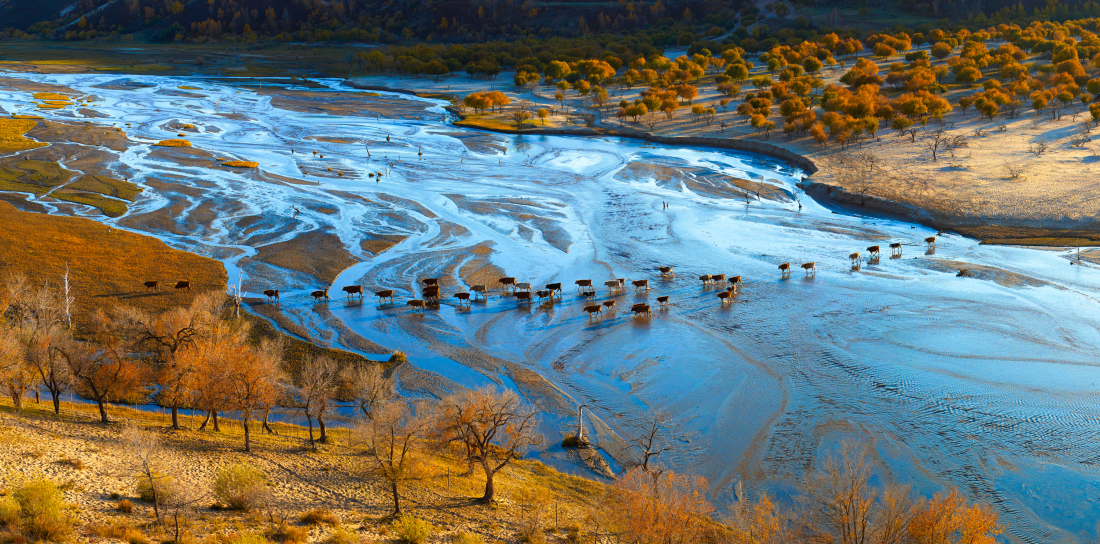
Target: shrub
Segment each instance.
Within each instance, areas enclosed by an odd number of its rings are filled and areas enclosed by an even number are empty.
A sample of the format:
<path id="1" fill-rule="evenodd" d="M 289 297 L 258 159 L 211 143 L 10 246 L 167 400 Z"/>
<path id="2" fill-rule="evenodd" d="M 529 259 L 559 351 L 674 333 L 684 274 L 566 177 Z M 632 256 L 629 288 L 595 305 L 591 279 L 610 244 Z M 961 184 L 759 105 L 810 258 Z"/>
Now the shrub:
<path id="1" fill-rule="evenodd" d="M 333 525 L 338 525 L 341 521 L 332 512 L 326 509 L 313 509 L 302 514 L 299 519 L 299 522 L 310 525 L 326 524 Z"/>
<path id="2" fill-rule="evenodd" d="M 0 498 L 0 526 L 10 526 L 16 524 L 20 518 L 21 509 L 19 504 L 16 499 L 10 496 L 4 496 Z"/>
<path id="3" fill-rule="evenodd" d="M 151 544 L 151 540 L 143 534 L 138 529 L 128 529 L 125 533 L 122 539 L 124 541 L 128 544 Z"/>
<path id="4" fill-rule="evenodd" d="M 304 544 L 308 539 L 308 530 L 297 526 L 289 525 L 284 522 L 267 535 L 273 540 L 289 544 Z"/>
<path id="5" fill-rule="evenodd" d="M 14 496 L 20 507 L 23 519 L 22 531 L 26 536 L 43 540 L 56 541 L 63 540 L 72 531 L 72 522 L 66 514 L 61 491 L 53 482 L 45 479 L 37 479 L 27 483 L 15 491 Z"/>
<path id="6" fill-rule="evenodd" d="M 393 528 L 397 538 L 407 544 L 422 544 L 426 542 L 434 530 L 434 527 L 428 522 L 411 515 L 406 514 L 394 521 Z"/>
<path id="7" fill-rule="evenodd" d="M 391 356 L 388 362 L 396 364 L 401 364 L 407 362 L 407 355 L 402 351 L 396 351 L 391 354 Z"/>
<path id="8" fill-rule="evenodd" d="M 580 440 L 574 435 L 567 435 L 562 441 L 561 446 L 564 448 L 577 448 L 581 447 Z"/>
<path id="9" fill-rule="evenodd" d="M 485 544 L 483 539 L 480 535 L 468 533 L 458 533 L 453 536 L 453 544 Z"/>
<path id="10" fill-rule="evenodd" d="M 262 535 L 257 533 L 245 533 L 241 534 L 235 534 L 225 541 L 228 544 L 269 544 L 270 541 Z"/>
<path id="11" fill-rule="evenodd" d="M 153 474 L 153 479 L 156 483 L 157 498 L 159 505 L 165 505 L 170 498 L 169 494 L 171 489 L 175 488 L 175 481 L 171 476 L 167 476 L 154 471 Z M 140 499 L 145 502 L 153 503 L 153 489 L 147 476 L 138 476 L 135 480 L 135 484 L 136 490 Z"/>
<path id="12" fill-rule="evenodd" d="M 352 531 L 342 527 L 337 527 L 327 540 L 328 544 L 355 544 L 360 541 L 359 537 Z"/>
<path id="13" fill-rule="evenodd" d="M 538 529 L 533 528 L 521 531 L 517 535 L 517 539 L 521 542 L 529 544 L 546 544 L 546 540 L 542 531 Z"/>
<path id="14" fill-rule="evenodd" d="M 245 464 L 238 464 L 218 469 L 214 486 L 214 496 L 230 509 L 246 511 L 254 509 L 260 506 L 265 502 L 267 494 L 267 477 L 261 470 L 253 466 Z"/>
<path id="15" fill-rule="evenodd" d="M 132 513 L 134 505 L 131 501 L 127 499 L 123 499 L 117 503 L 116 508 L 117 511 L 123 513 Z"/>

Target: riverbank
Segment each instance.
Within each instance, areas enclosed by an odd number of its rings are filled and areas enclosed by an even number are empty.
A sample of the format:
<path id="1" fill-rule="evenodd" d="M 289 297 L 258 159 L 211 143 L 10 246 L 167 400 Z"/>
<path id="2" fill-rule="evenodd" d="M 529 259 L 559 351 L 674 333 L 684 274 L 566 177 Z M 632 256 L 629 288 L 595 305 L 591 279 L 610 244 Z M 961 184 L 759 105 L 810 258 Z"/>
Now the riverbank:
<path id="1" fill-rule="evenodd" d="M 811 173 L 809 195 L 825 196 L 838 202 L 894 215 L 944 231 L 953 231 L 992 244 L 1064 246 L 1100 244 L 1100 203 L 1087 197 L 1100 189 L 1095 147 L 1080 137 L 1088 130 L 1076 122 L 1084 110 L 1080 104 L 1070 105 L 1057 120 L 1027 115 L 991 120 L 957 108 L 938 123 L 934 121 L 914 135 L 902 135 L 883 127 L 875 137 L 843 147 L 836 144 L 820 145 L 807 134 L 766 134 L 751 127 L 747 120 L 734 112 L 737 98 L 724 107 L 717 102 L 723 98 L 709 77 L 697 82 L 699 96 L 692 102 L 716 109 L 710 120 L 692 117 L 687 103 L 668 120 L 661 114 L 645 116 L 636 123 L 614 117 L 620 100 L 636 100 L 641 89 L 610 85 L 608 105 L 596 107 L 570 89 L 561 103 L 553 99 L 554 87 L 539 86 L 519 88 L 505 83 L 512 78 L 506 72 L 497 80 L 473 79 L 463 75 L 445 76 L 437 80 L 389 75 L 349 79 L 351 86 L 437 97 L 444 95 L 452 101 L 451 110 L 461 117 L 469 114 L 461 105 L 460 98 L 474 91 L 498 90 L 508 95 L 513 104 L 492 114 L 481 114 L 455 124 L 502 133 L 632 137 L 672 145 L 712 146 L 761 153 L 785 160 Z M 570 122 L 546 129 L 531 120 L 519 131 L 510 117 L 511 111 L 524 101 Z M 949 137 L 964 144 L 934 155 L 927 145 L 935 135 Z M 844 71 L 831 67 L 820 74 L 826 84 L 836 83 Z M 957 85 L 943 96 L 953 103 L 969 89 Z M 589 125 L 582 120 L 584 115 L 601 119 Z"/>

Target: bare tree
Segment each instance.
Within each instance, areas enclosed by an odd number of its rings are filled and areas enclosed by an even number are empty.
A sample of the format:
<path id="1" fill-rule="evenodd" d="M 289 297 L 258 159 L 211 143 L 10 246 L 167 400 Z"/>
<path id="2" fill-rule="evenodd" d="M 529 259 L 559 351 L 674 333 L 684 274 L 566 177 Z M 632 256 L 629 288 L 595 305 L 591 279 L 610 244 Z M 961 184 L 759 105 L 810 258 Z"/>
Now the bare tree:
<path id="1" fill-rule="evenodd" d="M 543 444 L 545 439 L 538 430 L 538 420 L 536 412 L 526 405 L 514 391 L 508 390 L 498 392 L 490 387 L 467 391 L 448 397 L 441 402 L 439 418 L 441 434 L 445 442 L 457 442 L 463 445 L 470 463 L 481 466 L 487 479 L 481 502 L 491 502 L 494 498 L 494 476 L 510 462 L 519 457 L 531 447 Z"/>
<path id="2" fill-rule="evenodd" d="M 664 471 L 651 465 L 664 452 L 673 449 L 663 437 L 665 429 L 666 418 L 664 414 L 658 413 L 644 423 L 637 426 L 637 432 L 630 442 L 632 447 L 637 448 L 642 458 L 637 464 L 646 474 L 657 475 Z"/>
<path id="3" fill-rule="evenodd" d="M 1010 162 L 1006 162 L 1002 165 L 1008 176 L 1012 179 L 1019 179 L 1024 173 L 1024 166 L 1020 163 Z"/>
<path id="4" fill-rule="evenodd" d="M 320 442 L 325 443 L 327 438 L 324 416 L 333 398 L 338 383 L 339 371 L 337 364 L 332 358 L 322 356 L 309 358 L 303 362 L 299 376 L 299 400 L 304 410 L 308 422 L 310 443 L 311 448 L 316 449 L 313 428 L 313 420 L 317 419 L 320 429 Z"/>
<path id="5" fill-rule="evenodd" d="M 27 363 L 25 347 L 14 329 L 0 328 L 0 384 L 10 396 L 16 409 L 22 409 L 24 393 L 33 385 L 36 376 L 32 367 Z"/>
<path id="6" fill-rule="evenodd" d="M 427 405 L 421 402 L 411 405 L 401 402 L 393 402 L 385 405 L 376 411 L 373 418 L 363 420 L 354 432 L 368 459 L 370 472 L 382 479 L 389 486 L 393 502 L 395 516 L 401 515 L 400 488 L 410 482 L 422 480 L 429 474 L 427 466 L 423 461 L 423 450 L 430 443 L 421 438 L 430 432 L 432 423 Z"/>
<path id="7" fill-rule="evenodd" d="M 348 372 L 347 379 L 354 396 L 355 401 L 364 417 L 372 420 L 375 412 L 387 402 L 396 396 L 393 381 L 382 366 L 377 364 L 364 364 Z"/>
<path id="8" fill-rule="evenodd" d="M 159 522 L 162 518 L 162 506 L 166 501 L 165 487 L 172 478 L 165 471 L 165 467 L 162 459 L 163 451 L 161 441 L 157 435 L 134 427 L 127 427 L 122 434 L 123 443 L 129 462 L 129 474 L 147 485 L 151 495 L 155 517 Z"/>
<path id="9" fill-rule="evenodd" d="M 15 275 L 8 278 L 3 293 L 5 304 L 3 310 L 9 324 L 23 345 L 26 364 L 37 374 L 42 384 L 51 395 L 55 413 L 60 414 L 60 396 L 71 385 L 71 374 L 68 366 L 56 348 L 70 340 L 70 333 L 62 326 L 65 319 L 60 295 L 47 283 L 38 288 L 33 287 L 24 276 Z"/>
<path id="10" fill-rule="evenodd" d="M 933 161 L 937 161 L 937 152 L 947 147 L 950 142 L 950 135 L 949 137 L 942 128 L 931 132 L 927 133 L 923 141 L 924 148 L 932 153 Z"/>

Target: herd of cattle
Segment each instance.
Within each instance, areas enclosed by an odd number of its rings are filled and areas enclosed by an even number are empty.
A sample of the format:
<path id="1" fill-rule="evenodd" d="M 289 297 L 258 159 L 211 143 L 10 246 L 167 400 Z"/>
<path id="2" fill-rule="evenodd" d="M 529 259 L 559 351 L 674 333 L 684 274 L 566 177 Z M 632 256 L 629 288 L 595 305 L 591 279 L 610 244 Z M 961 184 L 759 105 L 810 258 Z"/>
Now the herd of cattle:
<path id="1" fill-rule="evenodd" d="M 519 304 L 531 304 L 536 296 L 541 304 L 546 299 L 552 304 L 562 296 L 562 283 L 548 283 L 543 290 L 533 290 L 531 283 L 516 281 L 516 277 L 502 277 L 497 281 L 503 290 L 509 290 Z M 722 305 L 732 302 L 734 295 L 741 293 L 742 281 L 740 275 L 727 277 L 723 274 L 706 274 L 698 277 L 704 286 L 726 286 L 725 290 L 716 293 Z M 422 298 L 407 300 L 406 305 L 421 311 L 427 307 L 437 306 L 441 303 L 440 278 L 422 279 Z M 470 286 L 470 292 L 459 292 L 452 295 L 460 304 L 468 307 L 480 297 L 484 298 L 489 289 L 483 284 Z M 590 301 L 596 297 L 596 290 L 592 279 L 575 280 L 579 295 Z M 585 305 L 584 309 L 590 317 L 601 315 L 605 310 L 616 311 L 616 301 L 608 300 L 598 304 Z M 610 294 L 626 292 L 626 278 L 606 280 L 604 284 Z M 635 317 L 651 315 L 650 304 L 636 302 L 630 309 Z M 360 284 L 341 287 L 349 299 L 357 295 L 362 300 L 365 292 Z M 394 290 L 387 289 L 373 292 L 381 302 L 387 299 L 393 304 L 395 294 Z M 867 247 L 868 262 L 876 262 L 880 255 L 880 249 L 878 245 Z M 279 302 L 281 293 L 277 288 L 263 291 L 269 302 Z M 863 262 L 861 252 L 849 254 L 853 270 L 858 270 Z M 311 292 L 314 301 L 329 300 L 328 288 Z M 648 279 L 630 281 L 635 290 L 650 290 Z M 891 257 L 902 257 L 902 243 L 890 243 Z M 782 278 L 789 278 L 791 270 L 791 262 L 778 265 Z M 801 264 L 808 277 L 816 274 L 815 262 Z M 673 276 L 673 266 L 660 266 L 661 277 Z M 661 308 L 669 305 L 669 295 L 655 297 Z M 159 281 L 148 281 L 143 283 L 148 290 L 159 290 Z M 174 289 L 190 289 L 190 281 L 178 281 Z M 924 240 L 930 250 L 936 246 L 936 239 L 933 235 Z"/>

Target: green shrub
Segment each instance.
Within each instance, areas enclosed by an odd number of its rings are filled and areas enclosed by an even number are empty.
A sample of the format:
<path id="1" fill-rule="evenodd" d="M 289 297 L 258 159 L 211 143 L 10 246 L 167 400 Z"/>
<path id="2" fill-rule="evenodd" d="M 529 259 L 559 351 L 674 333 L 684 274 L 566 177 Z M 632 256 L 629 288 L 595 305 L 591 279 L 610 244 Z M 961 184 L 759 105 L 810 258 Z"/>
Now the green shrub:
<path id="1" fill-rule="evenodd" d="M 407 544 L 422 544 L 426 542 L 434 530 L 434 527 L 428 522 L 411 515 L 406 514 L 394 521 L 393 527 L 396 537 Z"/>
<path id="2" fill-rule="evenodd" d="M 267 535 L 273 540 L 289 544 L 304 544 L 308 539 L 309 533 L 305 528 L 289 525 L 285 521 Z"/>
<path id="3" fill-rule="evenodd" d="M 19 504 L 14 497 L 8 496 L 4 496 L 0 498 L 0 526 L 8 526 L 15 525 L 19 520 L 21 509 Z"/>
<path id="4" fill-rule="evenodd" d="M 271 542 L 261 534 L 255 533 L 244 533 L 242 534 L 237 534 L 230 537 L 226 542 L 226 544 L 268 544 Z"/>
<path id="5" fill-rule="evenodd" d="M 327 544 L 355 544 L 361 541 L 358 536 L 358 534 L 341 526 L 336 528 L 327 540 Z"/>
<path id="6" fill-rule="evenodd" d="M 72 522 L 65 510 L 62 493 L 54 483 L 45 479 L 37 479 L 26 483 L 15 491 L 14 498 L 18 503 L 22 513 L 23 522 L 22 529 L 25 536 L 41 540 L 56 541 L 64 540 L 72 530 Z"/>
<path id="7" fill-rule="evenodd" d="M 300 522 L 305 524 L 312 525 L 325 524 L 337 526 L 341 521 L 332 512 L 326 509 L 313 509 L 302 514 L 299 519 Z"/>
<path id="8" fill-rule="evenodd" d="M 483 539 L 480 535 L 468 533 L 458 533 L 453 536 L 453 544 L 485 544 Z"/>
<path id="9" fill-rule="evenodd" d="M 217 473 L 214 486 L 214 496 L 231 509 L 246 511 L 254 509 L 264 504 L 267 497 L 267 477 L 261 470 L 253 466 L 245 464 L 238 464 L 220 468 Z"/>

